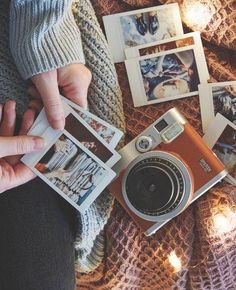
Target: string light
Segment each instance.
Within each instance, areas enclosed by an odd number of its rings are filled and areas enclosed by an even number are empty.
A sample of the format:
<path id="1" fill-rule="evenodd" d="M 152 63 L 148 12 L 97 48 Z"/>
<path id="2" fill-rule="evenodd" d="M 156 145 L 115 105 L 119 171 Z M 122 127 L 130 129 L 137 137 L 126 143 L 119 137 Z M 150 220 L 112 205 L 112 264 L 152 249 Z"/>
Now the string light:
<path id="1" fill-rule="evenodd" d="M 186 23 L 191 28 L 196 31 L 202 31 L 209 23 L 212 17 L 213 13 L 210 8 L 202 3 L 198 3 L 191 1 L 186 1 L 183 6 L 183 16 Z"/>
<path id="2" fill-rule="evenodd" d="M 179 272 L 181 270 L 182 266 L 181 259 L 177 256 L 175 251 L 173 251 L 169 254 L 168 259 L 168 260 L 171 265 L 174 269 L 175 272 Z"/>
<path id="3" fill-rule="evenodd" d="M 236 214 L 230 207 L 226 206 L 225 207 L 216 213 L 213 217 L 213 222 L 214 232 L 218 234 L 218 235 L 222 235 L 230 232 L 234 229 L 236 228 Z"/>

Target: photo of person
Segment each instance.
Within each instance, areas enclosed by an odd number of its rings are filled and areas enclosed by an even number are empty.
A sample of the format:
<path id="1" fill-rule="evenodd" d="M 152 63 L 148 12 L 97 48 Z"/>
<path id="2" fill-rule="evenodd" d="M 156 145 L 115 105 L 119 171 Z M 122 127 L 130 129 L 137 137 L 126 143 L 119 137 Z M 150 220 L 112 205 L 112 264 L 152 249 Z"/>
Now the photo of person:
<path id="1" fill-rule="evenodd" d="M 222 114 L 225 117 L 230 121 L 235 124 L 236 124 L 236 85 L 230 85 L 226 86 L 218 86 L 212 87 L 212 91 L 214 107 L 214 111 L 215 115 L 218 113 Z"/>
<path id="2" fill-rule="evenodd" d="M 213 148 L 213 150 L 215 153 L 225 166 L 231 176 L 236 179 L 236 130 L 230 126 L 228 125 L 227 125 L 224 130 L 215 144 Z"/>
<path id="3" fill-rule="evenodd" d="M 166 7 L 165 9 L 159 10 L 154 10 L 152 11 L 135 13 L 130 15 L 122 16 L 120 18 L 120 23 L 124 41 L 126 48 L 136 46 L 141 44 L 148 43 L 163 39 L 169 38 L 177 35 L 176 26 L 174 21 L 175 17 L 173 17 L 173 9 L 170 7 Z"/>
<path id="4" fill-rule="evenodd" d="M 139 52 L 140 56 L 143 56 L 169 50 L 183 47 L 193 45 L 195 44 L 194 39 L 193 37 L 187 37 L 178 40 L 166 42 L 165 44 L 159 44 L 155 45 L 140 49 Z"/>
<path id="5" fill-rule="evenodd" d="M 147 100 L 148 101 L 156 100 L 157 99 L 173 97 L 186 94 L 192 92 L 198 91 L 198 85 L 200 81 L 193 49 L 173 53 L 140 60 L 139 64 L 142 77 Z"/>
<path id="6" fill-rule="evenodd" d="M 77 119 L 73 114 L 69 114 L 66 118 L 65 130 L 68 132 L 75 138 L 102 161 L 105 163 L 111 158 L 113 157 L 113 152 L 108 148 L 90 131 L 88 127 Z"/>
<path id="7" fill-rule="evenodd" d="M 35 166 L 35 169 L 39 171 L 49 182 L 53 184 L 76 204 L 81 205 L 96 188 L 97 185 L 104 179 L 108 172 L 96 161 L 79 147 L 65 135 L 62 135 L 52 147 L 47 152 Z"/>

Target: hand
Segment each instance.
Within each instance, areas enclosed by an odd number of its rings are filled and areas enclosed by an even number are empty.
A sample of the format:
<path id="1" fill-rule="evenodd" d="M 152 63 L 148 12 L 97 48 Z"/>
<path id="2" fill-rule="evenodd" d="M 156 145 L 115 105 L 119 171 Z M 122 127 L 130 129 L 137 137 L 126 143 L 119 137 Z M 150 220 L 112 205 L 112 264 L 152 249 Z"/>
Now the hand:
<path id="1" fill-rule="evenodd" d="M 31 110 L 26 111 L 23 117 L 22 124 L 20 131 L 19 136 L 14 136 L 16 118 L 15 105 L 16 105 L 14 101 L 8 101 L 4 106 L 0 104 L 0 193 L 27 182 L 35 177 L 34 173 L 26 166 L 20 162 L 21 155 L 27 153 L 40 150 L 44 148 L 44 143 L 43 139 L 39 137 L 35 137 L 25 136 L 28 131 L 33 124 L 35 115 L 35 111 Z"/>
<path id="2" fill-rule="evenodd" d="M 65 124 L 65 118 L 64 113 L 63 106 L 61 101 L 59 88 L 64 96 L 72 101 L 77 104 L 86 109 L 87 107 L 87 96 L 88 88 L 90 84 L 92 76 L 90 71 L 82 64 L 71 64 L 59 69 L 50 71 L 33 76 L 32 79 L 34 86 L 29 89 L 30 94 L 35 97 L 41 97 L 44 104 L 47 117 L 50 124 L 54 129 L 63 129 Z"/>

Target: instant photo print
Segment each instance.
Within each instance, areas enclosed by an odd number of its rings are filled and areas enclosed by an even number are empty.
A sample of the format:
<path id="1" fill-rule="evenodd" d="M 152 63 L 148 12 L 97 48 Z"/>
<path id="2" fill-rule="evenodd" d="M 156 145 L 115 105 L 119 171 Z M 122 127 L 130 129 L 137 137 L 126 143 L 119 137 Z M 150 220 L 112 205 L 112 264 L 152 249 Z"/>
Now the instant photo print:
<path id="1" fill-rule="evenodd" d="M 227 175 L 226 180 L 235 186 L 236 186 L 236 125 L 231 122 L 221 114 L 217 113 L 207 130 L 203 138 L 204 140 L 217 156 L 225 166 L 229 174 Z"/>
<path id="2" fill-rule="evenodd" d="M 65 129 L 70 133 L 80 142 L 98 157 L 101 161 L 105 163 L 110 167 L 111 167 L 120 159 L 120 155 L 115 151 L 113 147 L 104 140 L 93 128 L 89 126 L 87 122 L 64 102 L 64 106 L 66 117 Z M 40 113 L 35 123 L 32 127 L 28 134 L 31 135 L 43 136 L 43 134 L 50 126 L 48 122 L 46 116 L 44 108 Z M 54 140 L 55 138 L 54 136 L 60 137 L 61 131 L 53 130 L 51 136 L 47 136 L 46 140 L 48 143 L 51 139 Z M 31 154 L 27 154 L 25 158 L 30 159 L 32 158 Z M 32 153 L 33 157 L 38 153 Z M 117 143 L 117 136 L 115 141 Z"/>
<path id="3" fill-rule="evenodd" d="M 45 149 L 41 151 L 28 154 L 22 158 L 22 162 L 26 164 L 32 171 L 54 189 L 77 209 L 82 212 L 87 208 L 114 178 L 115 174 L 110 168 L 120 159 L 120 155 L 99 135 L 68 105 L 64 103 L 66 119 L 64 130 L 55 130 L 50 127 L 47 120 L 46 115 L 43 109 L 32 128 L 28 134 L 42 136 L 45 140 L 47 145 Z"/>
<path id="4" fill-rule="evenodd" d="M 113 59 L 115 63 L 125 61 L 125 56 L 124 49 L 135 46 L 160 40 L 166 39 L 183 34 L 183 29 L 178 4 L 174 3 L 175 4 L 164 5 L 122 13 L 102 17 L 104 23 L 107 39 L 112 53 Z"/>
<path id="5" fill-rule="evenodd" d="M 115 177 L 115 173 L 105 164 L 100 160 L 70 134 L 68 132 L 64 131 L 59 138 L 50 143 L 46 150 L 33 161 L 30 165 L 31 170 L 64 198 L 79 211 L 82 212 L 91 204 L 104 189 Z M 48 129 L 43 136 L 45 138 L 52 133 L 50 129 Z M 29 162 L 25 162 L 27 166 Z M 24 163 L 25 159 L 22 160 Z"/>
<path id="6" fill-rule="evenodd" d="M 118 129 L 95 115 L 84 109 L 79 106 L 71 101 L 61 96 L 62 100 L 68 105 L 86 122 L 88 127 L 91 127 L 108 145 L 109 143 L 109 147 L 114 149 L 116 147 L 123 135 L 123 132 Z M 47 121 L 46 115 L 44 110 L 42 110 L 35 121 L 29 132 L 30 133 L 33 131 L 36 126 L 38 126 L 37 130 L 41 136 L 45 129 L 43 126 L 39 125 L 42 121 L 46 123 L 48 128 L 50 126 L 48 122 Z"/>
<path id="7" fill-rule="evenodd" d="M 62 97 L 64 101 L 65 102 L 74 109 L 77 114 L 101 137 L 107 143 L 112 147 L 110 148 L 115 148 L 119 142 L 123 135 L 123 132 L 111 125 L 95 115 L 86 110 L 85 110 L 76 104 L 69 100 L 63 97 Z"/>
<path id="8" fill-rule="evenodd" d="M 203 82 L 207 82 L 209 75 L 205 57 L 201 45 L 194 45 L 189 46 L 144 56 L 137 58 L 125 61 L 129 81 L 134 105 L 136 107 L 173 100 L 186 97 L 190 97 L 198 94 L 198 85 Z"/>
<path id="9" fill-rule="evenodd" d="M 231 122 L 236 124 L 236 81 L 230 81 L 228 82 L 199 84 L 199 91 L 200 103 L 202 123 L 203 128 L 203 132 L 207 131 L 209 126 L 214 119 L 215 115 L 219 113 L 229 120 Z"/>
<path id="10" fill-rule="evenodd" d="M 204 54 L 200 33 L 198 32 L 191 32 L 193 33 L 188 33 L 183 35 L 183 36 L 172 37 L 171 39 L 167 40 L 166 39 L 159 41 L 154 42 L 133 47 L 132 47 L 125 49 L 126 60 L 127 59 L 129 59 L 136 58 L 157 53 L 165 51 L 170 51 L 170 50 L 184 47 L 188 46 L 197 45 L 199 52 L 201 49 L 201 53 Z"/>

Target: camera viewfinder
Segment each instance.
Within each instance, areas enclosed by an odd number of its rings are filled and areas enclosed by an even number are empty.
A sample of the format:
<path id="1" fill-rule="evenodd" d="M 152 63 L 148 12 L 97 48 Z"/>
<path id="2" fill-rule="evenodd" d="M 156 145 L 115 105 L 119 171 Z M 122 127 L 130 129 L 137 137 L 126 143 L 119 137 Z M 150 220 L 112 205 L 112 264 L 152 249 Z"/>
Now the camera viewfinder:
<path id="1" fill-rule="evenodd" d="M 163 130 L 168 126 L 168 123 L 163 119 L 155 125 L 155 127 L 159 133 Z"/>

